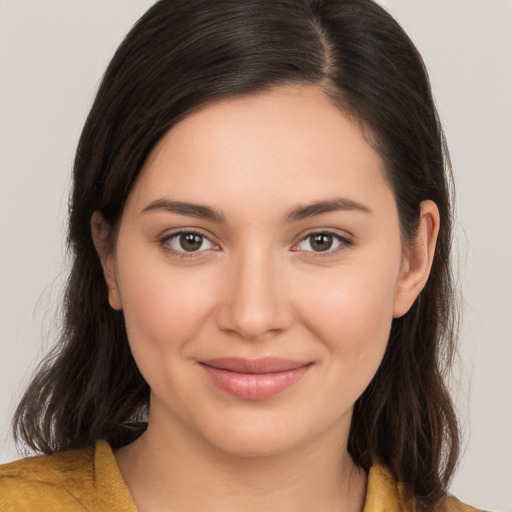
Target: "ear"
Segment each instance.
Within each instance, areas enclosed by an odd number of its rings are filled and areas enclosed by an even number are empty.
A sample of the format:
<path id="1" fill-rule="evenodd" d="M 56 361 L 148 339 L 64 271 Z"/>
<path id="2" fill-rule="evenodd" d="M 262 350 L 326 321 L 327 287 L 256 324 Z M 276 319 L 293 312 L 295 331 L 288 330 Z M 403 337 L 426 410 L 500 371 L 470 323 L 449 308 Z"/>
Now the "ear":
<path id="1" fill-rule="evenodd" d="M 440 224 L 440 218 L 439 211 L 436 204 L 430 200 L 426 200 L 421 203 L 420 208 L 420 218 L 417 236 L 411 242 L 403 259 L 395 295 L 393 315 L 396 318 L 403 316 L 410 308 L 427 282 L 430 272 L 433 260 Z"/>
<path id="2" fill-rule="evenodd" d="M 91 218 L 91 229 L 93 241 L 101 263 L 108 291 L 108 299 L 112 308 L 116 310 L 121 310 L 122 306 L 115 268 L 115 259 L 112 248 L 108 242 L 109 234 L 111 227 L 99 212 L 95 211 Z"/>

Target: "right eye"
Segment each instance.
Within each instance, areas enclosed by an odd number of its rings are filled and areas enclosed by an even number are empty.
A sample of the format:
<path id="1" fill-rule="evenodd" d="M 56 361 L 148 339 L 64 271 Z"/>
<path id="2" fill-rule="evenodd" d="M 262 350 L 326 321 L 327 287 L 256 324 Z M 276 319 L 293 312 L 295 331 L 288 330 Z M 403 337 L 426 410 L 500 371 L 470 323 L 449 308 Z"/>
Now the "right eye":
<path id="1" fill-rule="evenodd" d="M 172 252 L 179 256 L 186 256 L 212 249 L 218 247 L 204 235 L 193 231 L 179 231 L 181 232 L 174 233 L 161 240 L 162 245 L 163 245 Z"/>

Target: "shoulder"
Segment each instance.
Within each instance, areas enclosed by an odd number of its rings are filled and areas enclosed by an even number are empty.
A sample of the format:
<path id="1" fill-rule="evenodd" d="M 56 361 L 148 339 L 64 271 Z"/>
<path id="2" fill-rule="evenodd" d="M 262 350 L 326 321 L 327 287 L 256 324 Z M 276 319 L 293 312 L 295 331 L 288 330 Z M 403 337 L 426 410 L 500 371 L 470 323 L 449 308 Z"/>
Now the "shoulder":
<path id="1" fill-rule="evenodd" d="M 37 510 L 41 512 L 80 511 L 90 511 L 99 510 L 98 505 L 120 500 L 118 510 L 136 510 L 120 475 L 110 446 L 105 441 L 99 441 L 95 447 L 27 458 L 0 466 L 0 511 L 5 512 L 15 511 L 20 512 Z"/>
<path id="2" fill-rule="evenodd" d="M 481 510 L 465 504 L 460 501 L 454 497 L 447 497 L 439 506 L 436 512 L 485 512 Z"/>
<path id="3" fill-rule="evenodd" d="M 40 510 L 87 510 L 80 505 L 80 494 L 90 486 L 92 472 L 93 448 L 65 452 L 52 455 L 31 457 L 0 466 L 0 510 L 30 510 L 26 507 L 36 507 Z"/>
<path id="4" fill-rule="evenodd" d="M 370 468 L 366 501 L 364 512 L 418 512 L 418 507 L 406 499 L 403 485 L 395 480 L 390 471 L 379 465 L 375 465 Z M 436 512 L 484 512 L 463 503 L 454 497 L 450 496 L 442 500 L 435 509 Z"/>

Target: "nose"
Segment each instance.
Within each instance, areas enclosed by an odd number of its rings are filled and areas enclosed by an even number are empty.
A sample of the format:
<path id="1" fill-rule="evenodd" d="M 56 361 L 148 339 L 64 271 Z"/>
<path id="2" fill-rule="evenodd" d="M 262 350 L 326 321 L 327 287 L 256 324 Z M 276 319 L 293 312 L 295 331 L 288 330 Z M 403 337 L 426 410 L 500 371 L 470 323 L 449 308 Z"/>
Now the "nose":
<path id="1" fill-rule="evenodd" d="M 288 287 L 285 282 L 282 267 L 273 259 L 261 251 L 253 251 L 245 256 L 231 262 L 226 278 L 222 286 L 223 290 L 221 304 L 217 312 L 218 327 L 245 340 L 252 341 L 269 338 L 268 337 L 287 330 L 294 321 L 293 309 L 287 296 Z"/>

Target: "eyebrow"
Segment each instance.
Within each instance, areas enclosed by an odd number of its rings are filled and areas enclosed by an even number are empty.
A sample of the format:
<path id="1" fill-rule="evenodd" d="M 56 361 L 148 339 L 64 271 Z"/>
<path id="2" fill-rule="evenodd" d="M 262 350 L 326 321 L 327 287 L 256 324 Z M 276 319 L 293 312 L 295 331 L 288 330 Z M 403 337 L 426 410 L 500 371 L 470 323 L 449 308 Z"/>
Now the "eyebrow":
<path id="1" fill-rule="evenodd" d="M 307 205 L 295 207 L 284 216 L 284 222 L 289 223 L 296 222 L 304 219 L 327 213 L 338 211 L 358 211 L 369 214 L 373 213 L 367 206 L 347 198 L 335 198 L 333 199 L 317 201 Z M 209 220 L 219 223 L 225 223 L 225 216 L 220 212 L 208 206 L 179 201 L 175 201 L 163 198 L 154 201 L 144 208 L 141 213 L 145 213 L 157 211 L 164 211 L 185 216 Z"/>
<path id="2" fill-rule="evenodd" d="M 334 198 L 332 199 L 319 201 L 303 206 L 299 206 L 291 210 L 284 218 L 285 222 L 296 222 L 311 217 L 327 213 L 338 211 L 357 211 L 369 214 L 374 214 L 367 206 L 347 198 Z"/>
<path id="3" fill-rule="evenodd" d="M 209 207 L 192 203 L 171 200 L 163 198 L 154 201 L 144 208 L 141 213 L 144 213 L 156 211 L 165 211 L 191 217 L 209 220 L 219 223 L 225 223 L 225 218 L 223 214 Z"/>

